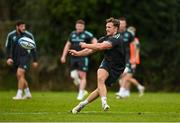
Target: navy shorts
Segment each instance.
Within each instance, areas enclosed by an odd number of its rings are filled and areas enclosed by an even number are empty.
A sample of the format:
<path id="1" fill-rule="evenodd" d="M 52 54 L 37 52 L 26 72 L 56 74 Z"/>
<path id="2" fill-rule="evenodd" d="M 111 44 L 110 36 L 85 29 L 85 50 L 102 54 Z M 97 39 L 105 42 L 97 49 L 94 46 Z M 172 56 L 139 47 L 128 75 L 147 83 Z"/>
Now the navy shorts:
<path id="1" fill-rule="evenodd" d="M 99 68 L 105 69 L 109 74 L 109 75 L 107 79 L 105 82 L 106 85 L 110 87 L 115 83 L 116 83 L 120 76 L 122 74 L 124 70 L 124 66 L 119 66 L 111 65 L 108 61 L 104 60 L 101 62 L 101 64 Z"/>
<path id="2" fill-rule="evenodd" d="M 76 58 L 71 58 L 70 61 L 70 69 L 72 70 L 76 70 L 74 69 L 80 70 L 86 72 L 88 71 L 88 68 L 89 62 L 87 57 L 78 57 Z"/>
<path id="3" fill-rule="evenodd" d="M 30 57 L 26 56 L 21 56 L 21 58 L 20 56 L 14 64 L 14 67 L 17 71 L 17 68 L 21 68 L 25 70 L 28 70 L 29 68 L 30 61 Z"/>

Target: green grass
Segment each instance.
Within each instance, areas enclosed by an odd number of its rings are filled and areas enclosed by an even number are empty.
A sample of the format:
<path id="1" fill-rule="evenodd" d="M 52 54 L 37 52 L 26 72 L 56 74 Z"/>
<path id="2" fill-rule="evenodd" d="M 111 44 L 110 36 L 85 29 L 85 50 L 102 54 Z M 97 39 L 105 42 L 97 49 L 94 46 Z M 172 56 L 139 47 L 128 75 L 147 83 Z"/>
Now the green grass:
<path id="1" fill-rule="evenodd" d="M 92 121 L 101 122 L 99 121 L 112 122 L 114 121 L 119 122 L 161 122 L 180 122 L 180 94 L 176 93 L 146 93 L 143 97 L 139 98 L 137 94 L 133 93 L 130 98 L 117 100 L 113 92 L 108 93 L 108 102 L 110 106 L 110 111 L 106 112 L 102 111 L 100 99 L 90 104 L 86 107 L 78 114 L 71 114 L 70 111 L 78 102 L 76 99 L 76 92 L 32 92 L 33 98 L 29 100 L 14 101 L 11 97 L 15 95 L 15 91 L 6 92 L 2 91 L 4 92 L 0 92 L 0 121 L 15 121 L 17 122 L 22 121 L 26 122 L 27 121 L 64 121 L 62 122 L 70 121 L 68 122 L 75 121 Z"/>

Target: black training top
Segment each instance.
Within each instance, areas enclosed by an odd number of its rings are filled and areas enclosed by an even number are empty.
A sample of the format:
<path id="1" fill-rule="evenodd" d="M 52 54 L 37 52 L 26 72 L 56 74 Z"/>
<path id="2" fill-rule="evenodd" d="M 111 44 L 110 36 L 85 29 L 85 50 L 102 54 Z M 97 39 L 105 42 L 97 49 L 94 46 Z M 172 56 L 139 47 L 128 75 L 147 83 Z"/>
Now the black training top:
<path id="1" fill-rule="evenodd" d="M 134 40 L 134 36 L 129 32 L 127 31 L 123 31 L 125 32 L 119 32 L 122 39 L 123 39 L 125 46 L 125 58 L 126 64 L 129 63 L 130 63 L 130 43 Z"/>
<path id="2" fill-rule="evenodd" d="M 104 59 L 109 62 L 111 66 L 115 69 L 117 69 L 121 68 L 125 66 L 125 47 L 124 42 L 120 35 L 120 33 L 117 33 L 117 34 L 112 37 L 113 36 L 106 36 L 101 38 L 98 42 L 107 41 L 111 43 L 112 44 L 112 48 L 110 49 L 105 50 L 104 53 Z"/>
<path id="3" fill-rule="evenodd" d="M 15 63 L 16 63 L 19 58 L 20 57 L 25 56 L 30 57 L 32 56 L 34 61 L 37 61 L 36 49 L 28 50 L 25 49 L 20 46 L 18 40 L 22 37 L 26 37 L 30 38 L 34 40 L 34 38 L 32 34 L 30 32 L 26 31 L 20 34 L 18 34 L 16 30 L 11 31 L 9 34 L 8 34 L 5 46 L 6 48 L 6 52 L 7 58 L 12 58 Z"/>

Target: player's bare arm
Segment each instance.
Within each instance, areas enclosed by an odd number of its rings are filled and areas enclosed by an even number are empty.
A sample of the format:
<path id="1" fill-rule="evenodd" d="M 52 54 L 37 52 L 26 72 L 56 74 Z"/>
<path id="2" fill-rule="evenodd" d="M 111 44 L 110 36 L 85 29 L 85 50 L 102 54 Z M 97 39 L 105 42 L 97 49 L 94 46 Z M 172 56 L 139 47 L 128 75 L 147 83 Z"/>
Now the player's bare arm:
<path id="1" fill-rule="evenodd" d="M 73 56 L 86 56 L 93 53 L 94 52 L 96 52 L 91 49 L 88 49 L 86 48 L 80 51 L 73 50 L 69 50 L 69 53 Z"/>
<path id="2" fill-rule="evenodd" d="M 63 51 L 63 53 L 60 59 L 61 63 L 65 63 L 66 61 L 66 57 L 68 53 L 69 48 L 70 50 L 71 44 L 69 41 L 67 41 Z"/>
<path id="3" fill-rule="evenodd" d="M 81 48 L 86 48 L 91 49 L 96 51 L 99 50 L 103 50 L 112 48 L 112 44 L 108 41 L 104 41 L 101 43 L 89 44 L 82 42 L 80 44 Z"/>

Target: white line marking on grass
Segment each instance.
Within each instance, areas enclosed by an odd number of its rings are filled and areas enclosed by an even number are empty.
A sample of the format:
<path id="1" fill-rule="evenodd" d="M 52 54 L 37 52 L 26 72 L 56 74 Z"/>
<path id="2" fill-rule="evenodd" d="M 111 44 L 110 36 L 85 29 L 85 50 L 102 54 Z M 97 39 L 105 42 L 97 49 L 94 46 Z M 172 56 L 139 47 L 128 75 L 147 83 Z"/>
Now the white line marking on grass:
<path id="1" fill-rule="evenodd" d="M 180 113 L 176 112 L 114 112 L 110 111 L 106 112 L 102 111 L 83 111 L 79 113 L 82 114 L 112 114 L 119 115 L 119 114 L 121 115 L 125 114 L 123 115 L 132 114 L 140 114 L 138 115 L 145 114 L 165 114 L 163 115 L 170 114 L 179 114 L 180 116 Z M 64 114 L 70 114 L 70 112 L 66 111 L 68 112 L 0 112 L 0 115 L 44 115 L 57 114 L 55 115 Z"/>

